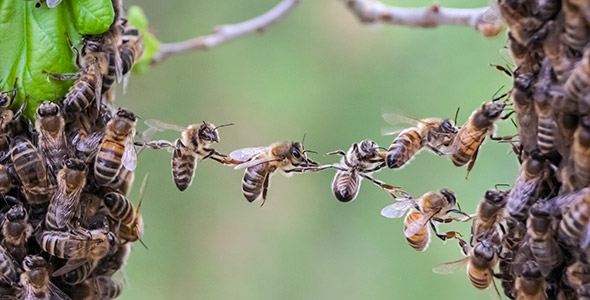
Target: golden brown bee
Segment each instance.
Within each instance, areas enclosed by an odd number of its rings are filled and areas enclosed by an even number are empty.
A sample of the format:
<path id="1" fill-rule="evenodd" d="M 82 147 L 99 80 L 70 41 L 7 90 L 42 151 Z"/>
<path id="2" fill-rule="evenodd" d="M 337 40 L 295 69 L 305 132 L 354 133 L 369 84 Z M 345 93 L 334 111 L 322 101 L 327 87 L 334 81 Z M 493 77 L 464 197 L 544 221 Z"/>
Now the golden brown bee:
<path id="1" fill-rule="evenodd" d="M 2 246 L 0 246 L 0 282 L 7 285 L 14 286 L 18 283 L 19 279 L 19 275 L 21 271 L 18 264 L 5 248 Z"/>
<path id="2" fill-rule="evenodd" d="M 571 157 L 573 162 L 573 167 L 576 186 L 583 187 L 590 185 L 590 117 L 587 116 L 582 119 L 574 134 L 574 141 L 571 149 L 572 153 Z"/>
<path id="3" fill-rule="evenodd" d="M 70 298 L 50 281 L 49 266 L 47 262 L 40 256 L 27 256 L 23 261 L 23 267 L 25 272 L 21 275 L 20 282 L 23 287 L 18 299 L 37 300 L 69 300 Z"/>
<path id="4" fill-rule="evenodd" d="M 238 149 L 230 153 L 230 157 L 235 160 L 245 162 L 235 167 L 235 169 L 239 169 L 246 168 L 242 181 L 242 190 L 243 194 L 248 201 L 252 202 L 262 196 L 262 200 L 261 207 L 266 202 L 266 198 L 270 175 L 280 169 L 285 175 L 289 176 L 296 172 L 312 172 L 317 170 L 318 164 L 307 157 L 302 143 L 298 142 L 278 142 L 266 147 L 255 147 Z"/>
<path id="5" fill-rule="evenodd" d="M 563 25 L 561 20 L 557 21 L 549 21 L 546 26 L 548 26 L 549 32 L 543 43 L 543 49 L 548 59 L 550 59 L 552 63 L 553 73 L 556 78 L 558 83 L 563 84 L 570 74 L 572 69 L 573 69 L 575 60 L 572 59 L 565 54 L 562 45 L 560 37 L 562 33 Z M 557 1 L 549 1 L 552 2 L 559 2 Z"/>
<path id="6" fill-rule="evenodd" d="M 72 221 L 80 216 L 80 196 L 86 183 L 87 166 L 84 161 L 72 158 L 65 161 L 63 167 L 57 175 L 58 187 L 57 191 L 51 201 L 46 216 L 46 227 L 53 230 L 62 230 L 71 229 L 75 227 Z"/>
<path id="7" fill-rule="evenodd" d="M 105 134 L 95 159 L 94 170 L 95 179 L 99 185 L 107 185 L 115 179 L 122 166 L 131 171 L 135 169 L 137 162 L 137 154 L 133 143 L 133 139 L 135 132 L 136 116 L 131 112 L 123 109 L 119 109 L 114 117 L 107 123 Z"/>
<path id="8" fill-rule="evenodd" d="M 448 119 L 443 120 L 438 118 L 425 118 L 427 119 L 416 120 L 417 126 L 405 129 L 394 139 L 388 150 L 386 158 L 386 163 L 389 168 L 401 168 L 419 152 L 425 147 L 437 155 L 445 155 L 440 148 L 448 146 L 455 137 L 458 129 L 453 122 Z M 390 119 L 389 115 L 384 115 L 384 119 Z"/>
<path id="9" fill-rule="evenodd" d="M 332 183 L 332 189 L 333 193 L 338 200 L 342 202 L 349 202 L 355 199 L 359 191 L 362 178 L 365 178 L 386 190 L 395 190 L 396 188 L 373 178 L 372 173 L 378 171 L 385 166 L 384 158 L 385 154 L 379 151 L 379 146 L 374 142 L 369 140 L 365 140 L 359 143 L 354 143 L 347 152 L 340 150 L 328 153 L 329 155 L 336 154 L 343 156 L 340 162 L 336 167 L 338 169 Z"/>
<path id="10" fill-rule="evenodd" d="M 37 149 L 28 139 L 22 136 L 16 136 L 11 142 L 10 146 L 11 152 L 11 157 L 14 167 L 15 173 L 22 183 L 23 187 L 23 191 L 29 204 L 41 204 L 50 200 L 53 188 L 48 180 L 47 175 L 46 165 L 42 156 Z"/>
<path id="11" fill-rule="evenodd" d="M 583 197 L 579 197 L 563 214 L 562 219 L 559 224 L 558 235 L 560 241 L 566 244 L 576 246 L 580 246 L 584 249 L 586 249 L 590 243 L 590 231 L 587 230 L 587 226 L 590 219 L 590 190 L 589 188 Z"/>
<path id="12" fill-rule="evenodd" d="M 493 136 L 496 129 L 495 121 L 501 118 L 505 119 L 507 116 L 502 117 L 502 113 L 507 103 L 493 101 L 491 102 L 482 104 L 481 108 L 474 111 L 466 122 L 461 128 L 453 140 L 451 157 L 455 166 L 462 166 L 469 162 L 467 170 L 467 176 L 472 168 L 477 157 L 478 151 L 486 136 L 488 136 L 493 140 L 500 140 L 509 138 L 501 138 Z M 506 96 L 504 95 L 499 98 Z"/>
<path id="13" fill-rule="evenodd" d="M 122 64 L 122 73 L 126 74 L 130 71 L 134 64 L 142 55 L 144 51 L 144 45 L 139 34 L 138 30 L 127 22 L 124 26 L 124 30 L 121 39 L 122 39 L 122 43 L 120 47 L 121 56 Z"/>
<path id="14" fill-rule="evenodd" d="M 537 139 L 537 145 L 541 153 L 546 156 L 550 155 L 556 151 L 555 139 L 557 126 L 552 109 L 552 97 L 549 97 L 547 89 L 551 88 L 550 87 L 549 73 L 543 75 L 539 75 L 540 78 L 536 84 L 535 105 L 536 114 L 538 118 Z M 541 73 L 546 73 L 551 71 L 548 64 L 544 63 Z"/>
<path id="15" fill-rule="evenodd" d="M 99 259 L 107 255 L 110 249 L 110 245 L 114 238 L 111 233 L 107 233 L 102 229 L 95 229 L 87 232 L 83 231 L 68 232 L 52 231 L 45 230 L 38 239 L 38 241 L 42 249 L 52 255 L 60 258 L 72 260 L 81 260 Z"/>
<path id="16" fill-rule="evenodd" d="M 145 176 L 140 189 L 139 196 L 140 199 L 136 209 L 133 205 L 124 195 L 116 192 L 110 192 L 104 195 L 104 203 L 108 210 L 110 215 L 117 223 L 119 227 L 119 238 L 120 238 L 126 241 L 133 242 L 139 240 L 141 241 L 144 231 L 143 217 L 139 213 L 143 199 L 148 177 Z"/>
<path id="17" fill-rule="evenodd" d="M 516 278 L 515 285 L 515 289 L 517 292 L 516 300 L 543 300 L 548 298 L 545 291 L 546 287 L 546 282 L 541 273 L 539 267 L 536 262 L 531 260 L 524 263 L 521 269 L 520 275 Z"/>
<path id="18" fill-rule="evenodd" d="M 60 113 L 60 109 L 58 105 L 50 101 L 46 101 L 41 104 L 37 110 L 36 129 L 39 135 L 37 145 L 39 150 L 43 154 L 47 161 L 51 170 L 55 172 L 60 169 L 63 161 L 67 154 L 68 150 L 66 146 L 65 133 L 65 122 Z"/>
<path id="19" fill-rule="evenodd" d="M 508 191 L 492 190 L 488 190 L 485 194 L 484 199 L 479 204 L 477 208 L 476 216 L 473 218 L 471 230 L 471 240 L 470 244 L 473 244 L 473 241 L 476 240 L 492 231 L 496 231 L 503 218 L 504 207 L 506 203 Z"/>
<path id="20" fill-rule="evenodd" d="M 554 231 L 556 226 L 550 213 L 547 202 L 538 202 L 529 209 L 529 217 L 527 220 L 527 229 L 528 243 L 533 257 L 538 264 L 538 267 L 543 276 L 546 277 L 550 274 L 553 269 L 561 264 L 563 260 L 563 256 L 560 248 L 553 236 Z"/>
<path id="21" fill-rule="evenodd" d="M 536 154 L 534 153 L 525 158 L 521 166 L 519 174 L 515 182 L 513 187 L 508 195 L 507 202 L 507 208 L 510 215 L 518 219 L 522 220 L 525 218 L 528 211 L 527 207 L 536 200 L 538 192 L 538 187 L 547 174 L 547 165 L 544 159 Z"/>
<path id="22" fill-rule="evenodd" d="M 227 124 L 216 127 L 211 123 L 203 121 L 201 124 L 194 124 L 184 127 L 156 120 L 145 120 L 146 125 L 156 130 L 172 130 L 182 132 L 182 139 L 177 139 L 173 147 L 174 148 L 172 160 L 172 172 L 175 184 L 180 191 L 183 191 L 191 185 L 197 165 L 198 160 L 202 160 L 210 158 L 222 163 L 226 163 L 226 156 L 215 151 L 214 149 L 210 148 L 214 143 L 218 143 L 220 140 L 218 128 L 230 125 L 232 124 Z M 165 142 L 150 142 L 145 145 L 154 149 L 173 146 L 169 143 Z"/>
<path id="23" fill-rule="evenodd" d="M 32 227 L 29 223 L 29 217 L 25 208 L 20 204 L 16 204 L 7 211 L 4 217 L 2 225 L 2 234 L 4 238 L 3 243 L 9 253 L 16 259 L 20 261 L 23 259 L 26 254 L 26 244 L 33 231 Z"/>
<path id="24" fill-rule="evenodd" d="M 525 151 L 530 152 L 537 149 L 537 138 L 538 119 L 534 105 L 533 92 L 533 81 L 536 74 L 532 72 L 528 72 L 521 68 L 514 71 L 514 88 L 512 94 L 514 106 L 514 110 L 516 113 L 516 119 L 518 126 L 518 137 Z"/>
<path id="25" fill-rule="evenodd" d="M 448 223 L 452 221 L 466 221 L 470 219 L 470 216 L 460 210 L 453 208 L 456 204 L 456 199 L 453 192 L 447 189 L 443 189 L 437 192 L 427 192 L 419 198 L 415 199 L 402 191 L 403 198 L 396 198 L 397 202 L 387 206 L 381 210 L 381 214 L 388 218 L 399 218 L 409 211 L 404 220 L 404 233 L 407 240 L 411 247 L 418 251 L 423 251 L 427 249 L 430 241 L 430 231 L 427 226 L 430 225 L 437 237 L 444 241 L 447 239 L 456 237 L 459 233 L 454 231 L 450 231 L 442 234 L 438 232 L 437 225 L 440 223 Z M 451 213 L 455 213 L 463 215 L 467 217 L 465 220 L 447 216 Z"/>

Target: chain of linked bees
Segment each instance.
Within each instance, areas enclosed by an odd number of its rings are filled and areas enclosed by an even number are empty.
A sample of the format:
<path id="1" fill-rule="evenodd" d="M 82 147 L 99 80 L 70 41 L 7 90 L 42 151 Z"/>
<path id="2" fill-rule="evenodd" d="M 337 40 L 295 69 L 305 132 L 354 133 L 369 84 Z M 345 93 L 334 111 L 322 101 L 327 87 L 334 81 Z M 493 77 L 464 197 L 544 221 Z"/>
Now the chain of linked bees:
<path id="1" fill-rule="evenodd" d="M 469 280 L 477 289 L 488 289 L 492 298 L 501 298 L 494 279 L 499 279 L 505 295 L 512 299 L 590 299 L 590 123 L 590 2 L 577 0 L 497 0 L 497 9 L 509 26 L 509 48 L 516 64 L 516 69 L 495 66 L 513 78 L 514 86 L 510 91 L 478 107 L 460 128 L 451 119 L 429 118 L 418 120 L 397 116 L 414 126 L 401 131 L 386 150 L 368 139 L 354 144 L 346 151 L 338 150 L 327 154 L 342 156 L 338 163 L 321 165 L 309 158 L 302 142 L 278 142 L 268 146 L 237 149 L 226 155 L 211 148 L 220 141 L 218 128 L 232 124 L 217 126 L 205 121 L 186 127 L 155 120 L 146 120 L 147 129 L 136 137 L 136 117 L 131 111 L 113 108 L 115 84 L 126 79 L 134 63 L 143 54 L 143 45 L 137 30 L 126 22 L 120 1 L 113 0 L 116 16 L 109 30 L 101 35 L 83 36 L 81 51 L 73 47 L 79 69 L 76 74 L 58 74 L 44 70 L 50 80 L 76 79 L 61 103 L 43 102 L 38 108 L 34 127 L 20 119 L 23 107 L 14 114 L 9 108 L 15 96 L 18 79 L 13 90 L 0 93 L 1 126 L 0 189 L 0 291 L 2 299 L 111 299 L 121 295 L 122 285 L 111 277 L 124 265 L 133 242 L 142 241 L 143 221 L 140 212 L 141 198 L 136 206 L 126 196 L 133 182 L 138 149 L 167 149 L 172 151 L 172 177 L 179 190 L 184 192 L 191 184 L 198 161 L 209 159 L 244 170 L 241 187 L 244 197 L 250 202 L 260 199 L 263 206 L 267 198 L 270 176 L 279 170 L 286 174 L 316 172 L 331 169 L 336 171 L 332 185 L 333 194 L 340 202 L 350 202 L 357 197 L 362 179 L 368 180 L 394 197 L 394 203 L 385 207 L 380 213 L 387 218 L 404 218 L 403 231 L 409 245 L 417 251 L 427 250 L 433 233 L 440 240 L 457 240 L 465 258 L 434 267 L 433 272 L 445 274 L 465 266 Z M 384 168 L 400 169 L 424 148 L 438 156 L 449 156 L 456 167 L 467 165 L 467 174 L 474 165 L 479 150 L 485 139 L 510 143 L 520 162 L 519 175 L 511 189 L 494 188 L 485 192 L 475 214 L 469 214 L 456 208 L 457 200 L 450 189 L 440 189 L 415 198 L 400 189 L 374 178 L 373 174 Z M 508 119 L 514 114 L 518 132 L 515 136 L 496 137 L 496 122 Z M 438 224 L 471 221 L 469 239 L 455 231 L 439 232 Z M 182 136 L 174 142 L 152 139 L 153 134 L 165 130 L 179 131 Z M 141 189 L 142 194 L 147 182 L 145 177 Z"/>

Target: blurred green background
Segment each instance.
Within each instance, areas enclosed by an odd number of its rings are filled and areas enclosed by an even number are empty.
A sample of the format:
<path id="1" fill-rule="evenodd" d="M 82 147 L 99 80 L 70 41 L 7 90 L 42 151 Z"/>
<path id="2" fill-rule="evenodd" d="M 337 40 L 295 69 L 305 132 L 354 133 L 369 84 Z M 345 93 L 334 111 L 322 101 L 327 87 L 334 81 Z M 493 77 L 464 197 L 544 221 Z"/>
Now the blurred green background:
<path id="1" fill-rule="evenodd" d="M 326 152 L 348 148 L 354 142 L 370 138 L 386 148 L 394 137 L 381 135 L 381 129 L 389 127 L 381 118 L 382 112 L 397 112 L 421 118 L 435 116 L 452 118 L 457 107 L 461 107 L 458 123 L 463 124 L 471 112 L 503 85 L 509 87 L 511 79 L 490 67 L 490 63 L 505 64 L 499 52 L 506 40 L 505 32 L 495 39 L 486 39 L 471 28 L 446 27 L 433 30 L 361 25 L 340 1 L 303 1 L 292 13 L 261 35 L 251 35 L 207 51 L 173 56 L 144 74 L 132 76 L 126 94 L 118 96 L 117 105 L 130 108 L 144 119 L 153 118 L 184 125 L 207 120 L 217 124 L 232 122 L 237 125 L 220 129 L 221 142 L 216 148 L 224 154 L 241 147 L 266 145 L 281 140 L 299 140 L 307 131 L 306 148 L 320 152 L 310 158 L 325 163 L 336 162 L 338 158 L 322 156 Z M 402 220 L 385 219 L 379 211 L 393 201 L 386 193 L 365 181 L 355 202 L 345 204 L 338 202 L 331 193 L 332 170 L 314 174 L 296 175 L 289 179 L 279 175 L 272 177 L 267 204 L 262 208 L 245 200 L 240 191 L 241 172 L 208 160 L 199 164 L 192 186 L 181 194 L 171 179 L 169 152 L 148 150 L 142 152 L 131 197 L 135 202 L 143 174 L 150 173 L 150 179 L 142 211 L 146 225 L 144 240 L 149 250 L 136 243 L 125 271 L 127 285 L 121 299 L 430 299 L 478 299 L 489 295 L 472 287 L 463 270 L 448 276 L 435 275 L 431 270 L 435 265 L 462 257 L 455 241 L 433 240 L 425 253 L 416 252 L 408 246 L 402 232 Z M 487 141 L 481 150 L 478 161 L 467 181 L 464 168 L 455 168 L 449 159 L 423 152 L 402 170 L 383 170 L 375 176 L 418 197 L 428 191 L 446 187 L 454 191 L 463 210 L 472 214 L 485 191 L 498 183 L 512 183 L 517 171 L 516 157 L 508 151 L 510 146 Z M 209 33 L 215 25 L 239 22 L 261 14 L 277 4 L 279 0 L 154 1 L 128 1 L 124 5 L 141 5 L 149 18 L 152 30 L 162 42 L 174 42 Z M 475 7 L 487 5 L 485 1 L 454 0 L 440 3 L 449 7 Z M 386 1 L 401 6 L 419 6 L 431 4 L 428 0 Z M 470 225 L 452 223 L 441 226 L 442 230 L 459 230 L 467 235 Z M 515 130 L 510 121 L 500 124 L 499 134 L 512 134 Z M 156 137 L 175 139 L 178 133 L 168 132 Z"/>

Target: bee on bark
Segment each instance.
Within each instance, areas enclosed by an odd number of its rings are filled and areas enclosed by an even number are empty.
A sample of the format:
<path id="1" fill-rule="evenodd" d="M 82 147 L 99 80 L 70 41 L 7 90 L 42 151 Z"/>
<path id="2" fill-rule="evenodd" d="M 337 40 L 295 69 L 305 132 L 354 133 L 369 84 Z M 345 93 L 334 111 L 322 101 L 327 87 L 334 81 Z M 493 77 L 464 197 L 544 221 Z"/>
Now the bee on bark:
<path id="1" fill-rule="evenodd" d="M 63 161 L 67 154 L 68 150 L 66 146 L 65 133 L 65 121 L 61 115 L 59 106 L 52 102 L 46 101 L 41 104 L 37 110 L 36 129 L 39 135 L 37 144 L 40 151 L 46 159 L 51 170 L 55 172 L 61 168 Z"/>
<path id="2" fill-rule="evenodd" d="M 515 289 L 517 292 L 516 300 L 542 300 L 547 299 L 546 291 L 546 282 L 541 273 L 539 267 L 536 262 L 531 260 L 523 264 L 521 271 L 519 275 L 516 279 L 515 285 Z"/>
<path id="3" fill-rule="evenodd" d="M 262 201 L 261 206 L 265 205 L 270 176 L 276 171 L 280 170 L 287 176 L 291 175 L 295 172 L 299 173 L 304 172 L 311 172 L 318 171 L 318 163 L 310 160 L 307 156 L 302 143 L 298 142 L 278 142 L 265 147 L 256 147 L 244 148 L 233 151 L 229 155 L 232 160 L 245 162 L 236 166 L 235 169 L 246 169 L 242 181 L 242 192 L 247 201 L 252 202 L 262 196 Z"/>
<path id="4" fill-rule="evenodd" d="M 2 234 L 4 238 L 3 245 L 12 256 L 20 262 L 26 254 L 26 244 L 33 231 L 32 227 L 29 223 L 29 217 L 27 212 L 23 205 L 18 204 L 11 207 L 6 213 L 2 222 Z"/>
<path id="5" fill-rule="evenodd" d="M 400 218 L 409 210 L 404 220 L 404 234 L 410 246 L 418 251 L 422 251 L 426 250 L 430 242 L 430 231 L 427 226 L 430 225 L 436 236 L 444 241 L 450 238 L 456 238 L 459 233 L 454 231 L 450 231 L 442 234 L 438 232 L 437 224 L 442 223 L 448 223 L 454 221 L 464 222 L 470 219 L 469 215 L 453 207 L 457 204 L 454 192 L 445 189 L 435 192 L 427 192 L 419 198 L 415 199 L 402 191 L 403 198 L 397 198 L 395 203 L 389 205 L 382 209 L 381 214 L 388 218 Z M 449 216 L 450 213 L 456 213 L 468 217 L 464 219 Z"/>
<path id="6" fill-rule="evenodd" d="M 203 121 L 201 124 L 194 124 L 184 127 L 156 120 L 145 120 L 146 125 L 156 130 L 172 130 L 182 132 L 182 137 L 176 140 L 173 146 L 169 143 L 165 142 L 149 142 L 144 146 L 156 149 L 164 147 L 173 147 L 172 170 L 173 178 L 176 185 L 180 191 L 184 191 L 191 185 L 197 165 L 197 161 L 209 158 L 222 163 L 227 163 L 227 156 L 219 153 L 211 147 L 214 143 L 218 143 L 220 140 L 218 128 L 231 125 L 231 124 L 222 125 L 217 127 L 211 123 Z"/>
<path id="7" fill-rule="evenodd" d="M 556 226 L 548 208 L 548 202 L 538 202 L 530 208 L 529 218 L 527 220 L 527 229 L 528 243 L 533 256 L 538 264 L 538 268 L 544 277 L 548 277 L 552 270 L 562 264 L 563 256 L 560 248 L 553 236 Z"/>
<path id="8" fill-rule="evenodd" d="M 47 175 L 46 165 L 41 155 L 35 146 L 26 138 L 22 136 L 16 136 L 11 142 L 10 146 L 11 152 L 11 159 L 13 163 L 15 172 L 17 176 L 22 184 L 23 191 L 29 204 L 42 204 L 49 201 L 53 192 L 53 187 L 48 180 Z"/>
<path id="9" fill-rule="evenodd" d="M 574 141 L 571 150 L 572 155 L 571 156 L 573 163 L 574 176 L 577 186 L 582 187 L 588 186 L 590 183 L 590 117 L 584 117 L 580 123 L 574 134 Z"/>
<path id="10" fill-rule="evenodd" d="M 491 232 L 496 231 L 503 218 L 504 206 L 506 205 L 507 191 L 493 190 L 488 190 L 485 194 L 484 199 L 479 204 L 477 208 L 476 216 L 473 218 L 471 232 L 471 239 L 470 244 L 473 244 L 473 240 L 477 240 L 481 237 L 486 235 Z"/>
<path id="11" fill-rule="evenodd" d="M 23 262 L 24 273 L 22 273 L 20 280 L 22 287 L 22 291 L 20 292 L 19 299 L 36 300 L 69 300 L 70 298 L 50 281 L 50 276 L 49 272 L 50 267 L 46 261 L 41 256 L 26 256 Z"/>
<path id="12" fill-rule="evenodd" d="M 343 157 L 337 166 L 338 170 L 335 175 L 332 184 L 332 189 L 333 193 L 338 200 L 342 202 L 349 202 L 355 199 L 359 191 L 362 178 L 366 178 L 377 185 L 386 190 L 394 190 L 398 187 L 391 186 L 373 178 L 371 175 L 385 166 L 384 158 L 385 154 L 379 151 L 379 146 L 374 142 L 369 140 L 365 140 L 359 143 L 354 143 L 347 152 L 340 150 L 328 153 L 328 155 L 338 154 Z"/>
<path id="13" fill-rule="evenodd" d="M 415 156 L 419 152 L 424 148 L 428 149 L 438 155 L 446 155 L 440 150 L 444 147 L 448 147 L 455 136 L 458 130 L 454 123 L 450 119 L 429 118 L 419 120 L 410 119 L 410 122 L 417 124 L 417 126 L 408 128 L 402 131 L 393 141 L 387 152 L 386 163 L 389 168 L 401 168 Z M 383 114 L 384 119 L 402 118 L 396 115 Z"/>
<path id="14" fill-rule="evenodd" d="M 51 201 L 46 216 L 46 227 L 53 230 L 64 230 L 74 228 L 73 220 L 80 217 L 80 196 L 86 183 L 87 166 L 85 162 L 77 159 L 69 159 L 65 161 L 63 168 L 57 174 L 58 187 L 57 191 Z"/>

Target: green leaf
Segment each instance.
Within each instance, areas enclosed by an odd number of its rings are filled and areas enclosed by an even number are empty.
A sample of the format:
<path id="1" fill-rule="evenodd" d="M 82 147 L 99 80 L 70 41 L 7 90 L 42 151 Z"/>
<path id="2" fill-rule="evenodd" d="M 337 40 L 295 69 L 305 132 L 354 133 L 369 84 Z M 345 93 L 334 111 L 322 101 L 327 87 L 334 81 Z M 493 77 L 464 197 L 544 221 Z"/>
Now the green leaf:
<path id="1" fill-rule="evenodd" d="M 28 101 L 25 115 L 32 118 L 40 102 L 47 100 L 56 101 L 64 97 L 69 87 L 73 84 L 73 80 L 65 81 L 50 79 L 43 71 L 62 74 L 77 72 L 74 53 L 68 44 L 68 35 L 79 49 L 81 34 L 99 34 L 104 32 L 108 29 L 114 18 L 114 11 L 110 0 L 70 0 L 64 1 L 55 8 L 48 8 L 44 2 L 39 7 L 35 7 L 37 1 L 13 0 L 0 0 L 0 54 L 0 90 L 5 91 L 11 90 L 14 83 L 18 77 L 18 92 L 12 108 L 17 110 L 28 96 Z"/>
<path id="2" fill-rule="evenodd" d="M 144 52 L 140 59 L 137 61 L 132 70 L 135 73 L 141 73 L 148 69 L 151 61 L 154 55 L 159 49 L 160 43 L 153 34 L 149 32 L 148 27 L 148 22 L 147 18 L 145 14 L 141 8 L 137 6 L 131 6 L 128 11 L 128 22 L 132 25 L 137 28 L 142 38 L 145 48 Z"/>

